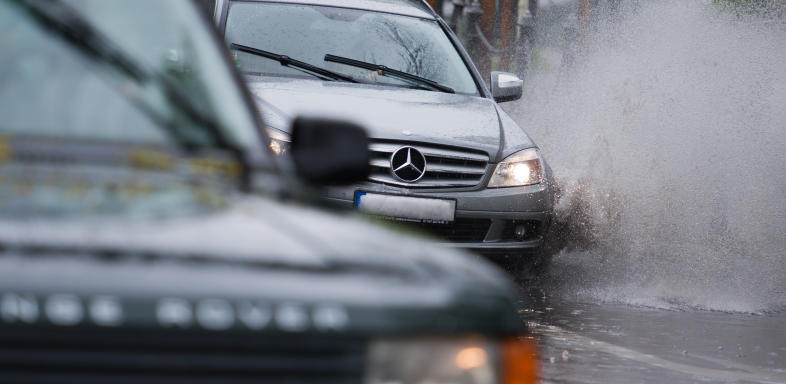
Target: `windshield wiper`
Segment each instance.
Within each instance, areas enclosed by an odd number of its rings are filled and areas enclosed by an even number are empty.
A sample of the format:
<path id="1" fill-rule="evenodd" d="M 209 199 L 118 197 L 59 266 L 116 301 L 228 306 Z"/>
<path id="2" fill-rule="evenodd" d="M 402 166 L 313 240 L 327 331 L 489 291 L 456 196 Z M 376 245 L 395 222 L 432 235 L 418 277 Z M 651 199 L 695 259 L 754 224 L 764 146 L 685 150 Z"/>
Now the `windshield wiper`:
<path id="1" fill-rule="evenodd" d="M 417 83 L 442 92 L 451 93 L 455 93 L 455 91 L 451 88 L 423 77 L 389 68 L 386 66 L 328 54 L 324 58 L 325 61 L 337 63 L 356 67 L 379 72 L 381 75 L 386 76 L 393 77 L 404 80 Z"/>
<path id="2" fill-rule="evenodd" d="M 17 0 L 16 2 L 25 8 L 41 26 L 55 33 L 66 42 L 83 53 L 114 68 L 136 83 L 142 85 L 152 83 L 160 88 L 172 105 L 198 125 L 206 129 L 207 134 L 216 146 L 236 152 L 237 148 L 227 140 L 218 123 L 205 113 L 176 85 L 164 75 L 148 69 L 126 53 L 117 45 L 102 34 L 92 24 L 59 0 Z M 193 144 L 179 128 L 177 122 L 160 115 L 141 100 L 133 100 L 136 105 L 180 144 L 189 149 Z M 134 96 L 121 92 L 122 94 L 134 99 Z"/>
<path id="3" fill-rule="evenodd" d="M 229 48 L 239 51 L 247 53 L 277 61 L 283 66 L 290 67 L 320 78 L 329 80 L 355 83 L 359 83 L 359 81 L 349 76 L 335 72 L 304 62 L 282 55 L 259 49 L 238 44 L 232 43 Z"/>

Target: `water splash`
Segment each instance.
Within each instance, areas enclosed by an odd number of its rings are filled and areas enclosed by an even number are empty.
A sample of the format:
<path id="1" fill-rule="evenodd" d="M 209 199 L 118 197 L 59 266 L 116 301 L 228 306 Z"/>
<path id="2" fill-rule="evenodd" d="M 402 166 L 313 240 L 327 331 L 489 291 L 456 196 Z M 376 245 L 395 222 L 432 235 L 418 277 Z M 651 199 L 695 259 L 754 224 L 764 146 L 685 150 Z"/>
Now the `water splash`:
<path id="1" fill-rule="evenodd" d="M 707 2 L 673 0 L 641 3 L 599 23 L 591 30 L 584 53 L 569 71 L 541 64 L 528 80 L 527 98 L 510 111 L 540 146 L 562 184 L 563 194 L 558 210 L 555 238 L 560 250 L 549 276 L 552 286 L 562 292 L 602 300 L 669 308 L 686 308 L 754 312 L 786 308 L 786 22 L 782 19 L 736 13 Z M 541 60 L 548 62 L 548 42 L 540 52 Z M 552 46 L 566 47 L 564 43 L 552 42 Z"/>

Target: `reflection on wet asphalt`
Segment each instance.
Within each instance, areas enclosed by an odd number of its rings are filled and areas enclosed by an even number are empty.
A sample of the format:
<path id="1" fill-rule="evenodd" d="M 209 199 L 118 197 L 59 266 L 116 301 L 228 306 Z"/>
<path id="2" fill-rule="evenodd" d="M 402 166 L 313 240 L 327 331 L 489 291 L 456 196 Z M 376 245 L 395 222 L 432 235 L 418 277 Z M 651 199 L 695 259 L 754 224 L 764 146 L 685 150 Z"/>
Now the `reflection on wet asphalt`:
<path id="1" fill-rule="evenodd" d="M 532 283 L 522 283 L 520 314 L 537 336 L 541 346 L 542 375 L 544 383 L 640 383 L 751 382 L 786 383 L 786 311 L 758 315 L 712 311 L 654 309 L 621 304 L 583 302 L 574 298 L 545 295 L 543 289 Z"/>

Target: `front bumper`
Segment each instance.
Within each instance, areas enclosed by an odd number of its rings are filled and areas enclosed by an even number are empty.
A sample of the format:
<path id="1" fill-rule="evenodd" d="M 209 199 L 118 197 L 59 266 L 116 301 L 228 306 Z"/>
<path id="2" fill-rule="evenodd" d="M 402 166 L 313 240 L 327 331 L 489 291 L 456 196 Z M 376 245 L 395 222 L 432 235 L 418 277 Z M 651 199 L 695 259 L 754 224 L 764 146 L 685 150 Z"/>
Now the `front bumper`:
<path id="1" fill-rule="evenodd" d="M 336 205 L 352 209 L 354 205 L 354 196 L 357 191 L 420 197 L 451 199 L 456 201 L 455 222 L 446 225 L 438 224 L 412 223 L 411 225 L 434 237 L 445 246 L 468 249 L 486 256 L 494 257 L 523 256 L 530 254 L 542 245 L 544 236 L 551 222 L 554 200 L 553 193 L 547 182 L 534 186 L 486 189 L 410 189 L 369 182 L 347 187 L 328 188 L 323 196 Z"/>

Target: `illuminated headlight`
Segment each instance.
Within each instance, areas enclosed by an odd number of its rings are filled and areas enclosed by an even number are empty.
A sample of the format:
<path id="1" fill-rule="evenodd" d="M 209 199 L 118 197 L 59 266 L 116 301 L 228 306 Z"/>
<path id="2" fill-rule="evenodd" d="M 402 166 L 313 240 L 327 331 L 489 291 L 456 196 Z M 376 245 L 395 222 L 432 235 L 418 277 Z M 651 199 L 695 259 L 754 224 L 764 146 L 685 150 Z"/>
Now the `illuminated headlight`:
<path id="1" fill-rule="evenodd" d="M 411 383 L 458 384 L 535 383 L 537 376 L 537 355 L 533 344 L 527 341 L 514 340 L 502 342 L 492 341 L 480 338 L 471 338 L 463 340 L 437 339 L 382 340 L 373 343 L 370 348 L 368 369 L 365 383 L 370 384 L 400 384 Z"/>
<path id="2" fill-rule="evenodd" d="M 524 186 L 538 184 L 542 182 L 543 178 L 543 169 L 542 160 L 537 149 L 531 148 L 514 153 L 498 164 L 488 184 L 489 188 L 505 187 Z"/>
<path id="3" fill-rule="evenodd" d="M 267 128 L 266 130 L 269 140 L 268 146 L 272 152 L 276 155 L 283 155 L 288 153 L 290 145 L 291 140 L 290 135 L 285 132 L 272 128 Z"/>

